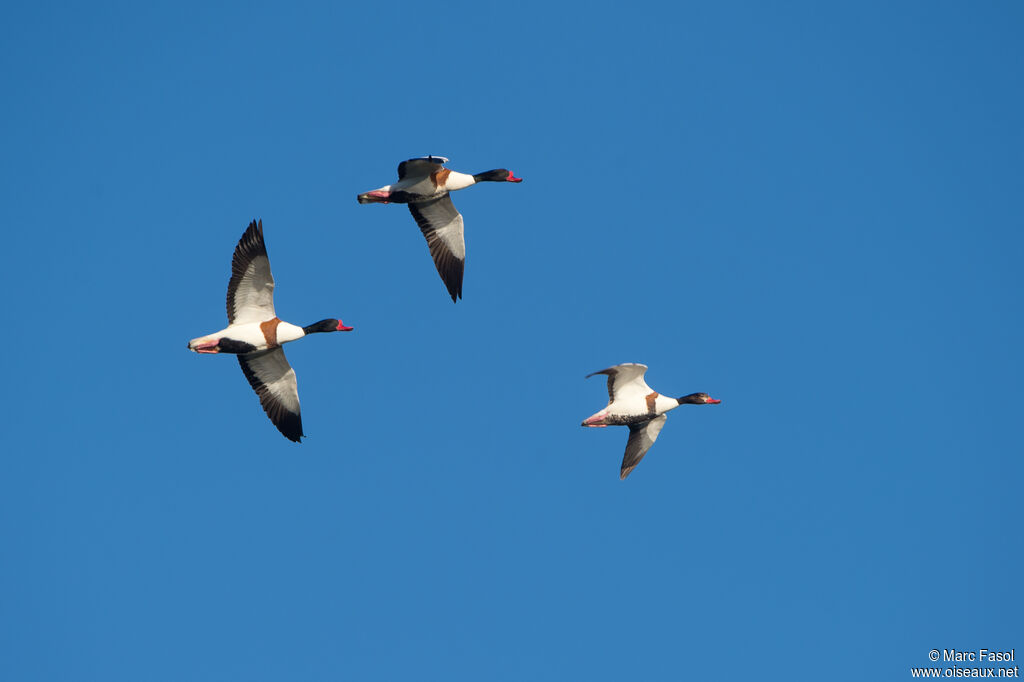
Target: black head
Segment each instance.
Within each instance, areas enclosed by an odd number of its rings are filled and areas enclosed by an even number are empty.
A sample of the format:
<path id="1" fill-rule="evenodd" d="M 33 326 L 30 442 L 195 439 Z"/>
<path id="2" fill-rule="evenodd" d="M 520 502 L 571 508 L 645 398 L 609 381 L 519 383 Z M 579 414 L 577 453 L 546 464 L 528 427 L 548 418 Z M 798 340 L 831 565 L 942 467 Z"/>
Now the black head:
<path id="1" fill-rule="evenodd" d="M 328 318 L 302 328 L 305 334 L 340 331 L 352 331 L 353 327 L 347 327 L 338 319 Z"/>
<path id="2" fill-rule="evenodd" d="M 522 181 L 522 178 L 515 178 L 513 172 L 506 169 L 496 169 L 473 175 L 475 182 L 489 181 L 498 182 L 511 182 L 518 183 Z"/>
<path id="3" fill-rule="evenodd" d="M 714 399 L 705 393 L 694 393 L 677 399 L 678 404 L 719 404 L 721 400 Z"/>

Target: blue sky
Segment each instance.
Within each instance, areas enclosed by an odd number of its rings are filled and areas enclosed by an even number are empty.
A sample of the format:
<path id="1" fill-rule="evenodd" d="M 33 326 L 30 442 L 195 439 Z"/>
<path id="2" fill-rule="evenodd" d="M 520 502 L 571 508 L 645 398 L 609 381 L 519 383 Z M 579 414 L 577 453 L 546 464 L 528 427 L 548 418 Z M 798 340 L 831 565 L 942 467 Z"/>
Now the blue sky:
<path id="1" fill-rule="evenodd" d="M 1024 648 L 1021 608 L 1022 209 L 1022 8 L 1008 3 L 674 3 L 400 3 L 354 7 L 331 3 L 27 5 L 0 10 L 0 196 L 6 312 L 0 471 L 0 678 L 11 680 L 450 680 L 905 679 L 933 648 Z M 294 446 L 269 424 L 233 359 L 189 354 L 186 340 L 222 328 L 231 250 L 251 219 L 263 219 L 281 318 L 299 324 L 340 316 L 356 332 L 313 337 L 286 349 L 298 376 L 307 440 Z M 524 183 L 475 187 L 454 197 L 466 220 L 467 260 L 463 302 L 452 305 L 405 208 L 356 204 L 355 194 L 392 182 L 398 161 L 423 154 L 447 155 L 456 171 L 511 168 Z M 585 374 L 621 362 L 645 362 L 651 387 L 673 396 L 704 390 L 724 403 L 672 412 L 657 444 L 625 483 L 617 479 L 626 430 L 579 428 L 605 401 L 604 381 Z"/>

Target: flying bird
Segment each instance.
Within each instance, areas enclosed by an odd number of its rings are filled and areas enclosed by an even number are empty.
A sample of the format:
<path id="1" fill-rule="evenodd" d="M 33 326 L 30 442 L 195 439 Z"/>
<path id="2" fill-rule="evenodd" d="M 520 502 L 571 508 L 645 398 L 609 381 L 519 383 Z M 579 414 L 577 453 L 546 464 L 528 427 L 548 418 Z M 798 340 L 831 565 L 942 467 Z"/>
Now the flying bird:
<path id="1" fill-rule="evenodd" d="M 584 420 L 581 425 L 585 427 L 603 427 L 611 425 L 625 425 L 629 427 L 630 433 L 620 471 L 620 479 L 625 479 L 638 464 L 656 440 L 667 418 L 665 413 L 683 404 L 719 404 L 720 400 L 712 399 L 707 393 L 694 393 L 677 399 L 661 395 L 649 387 L 644 380 L 644 375 L 648 368 L 645 364 L 625 363 L 589 374 L 587 378 L 599 374 L 607 375 L 609 402 L 605 408 Z"/>
<path id="2" fill-rule="evenodd" d="M 522 182 L 510 170 L 497 169 L 471 175 L 456 172 L 444 167 L 447 157 L 428 156 L 402 161 L 398 167 L 398 183 L 357 195 L 358 203 L 405 203 L 426 239 L 437 270 L 454 302 L 461 298 L 465 258 L 463 219 L 452 203 L 449 193 L 482 182 Z"/>
<path id="3" fill-rule="evenodd" d="M 228 286 L 226 305 L 229 325 L 223 330 L 191 340 L 188 344 L 189 349 L 203 354 L 220 353 L 235 354 L 246 378 L 260 399 L 263 409 L 280 432 L 291 441 L 298 442 L 303 435 L 296 377 L 281 348 L 283 344 L 313 333 L 353 330 L 338 319 L 325 319 L 305 327 L 299 327 L 276 318 L 273 300 L 274 283 L 264 240 L 262 222 L 253 221 L 239 240 L 232 259 L 232 273 Z"/>

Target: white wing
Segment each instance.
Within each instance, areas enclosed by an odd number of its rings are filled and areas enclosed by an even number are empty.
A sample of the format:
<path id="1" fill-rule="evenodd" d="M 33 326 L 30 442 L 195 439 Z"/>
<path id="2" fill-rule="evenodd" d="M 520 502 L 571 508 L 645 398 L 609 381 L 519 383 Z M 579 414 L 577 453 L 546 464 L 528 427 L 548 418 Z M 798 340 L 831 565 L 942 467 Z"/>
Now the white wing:
<path id="1" fill-rule="evenodd" d="M 290 440 L 298 442 L 303 435 L 297 385 L 296 374 L 289 364 L 282 349 L 277 348 L 237 356 L 242 370 L 251 386 L 258 395 L 262 405 L 269 418 L 283 435 Z"/>
<path id="2" fill-rule="evenodd" d="M 232 260 L 232 275 L 229 281 L 226 304 L 229 324 L 241 324 L 266 321 L 275 317 L 273 298 L 274 283 L 265 246 L 261 221 L 253 221 L 238 242 Z"/>
<path id="3" fill-rule="evenodd" d="M 663 414 L 648 421 L 630 426 L 630 433 L 620 471 L 620 479 L 625 479 L 629 474 L 639 463 L 656 440 L 668 417 Z"/>
<path id="4" fill-rule="evenodd" d="M 464 225 L 462 216 L 455 208 L 448 193 L 436 198 L 408 204 L 409 209 L 426 239 L 437 270 L 445 284 L 453 301 L 461 298 L 465 258 Z"/>
<path id="5" fill-rule="evenodd" d="M 634 363 L 625 363 L 592 373 L 588 377 L 600 374 L 608 375 L 609 406 L 616 401 L 626 403 L 642 401 L 653 391 L 644 381 L 644 375 L 648 368 L 645 364 Z"/>

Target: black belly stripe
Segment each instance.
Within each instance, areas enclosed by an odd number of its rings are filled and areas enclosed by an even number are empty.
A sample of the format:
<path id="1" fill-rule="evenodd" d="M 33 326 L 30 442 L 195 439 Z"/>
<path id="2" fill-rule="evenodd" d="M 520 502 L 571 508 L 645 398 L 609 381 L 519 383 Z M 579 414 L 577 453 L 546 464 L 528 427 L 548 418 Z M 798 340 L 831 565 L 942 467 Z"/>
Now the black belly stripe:
<path id="1" fill-rule="evenodd" d="M 393 203 L 410 203 L 423 200 L 427 197 L 402 190 L 398 190 L 390 193 L 387 199 L 388 202 Z"/>
<path id="2" fill-rule="evenodd" d="M 625 425 L 629 426 L 643 423 L 649 421 L 652 417 L 646 414 L 642 415 L 625 416 L 619 415 L 610 415 L 603 420 L 608 425 Z"/>
<path id="3" fill-rule="evenodd" d="M 248 343 L 227 338 L 222 338 L 218 344 L 219 352 L 235 354 L 243 354 L 255 351 L 257 347 Z"/>

